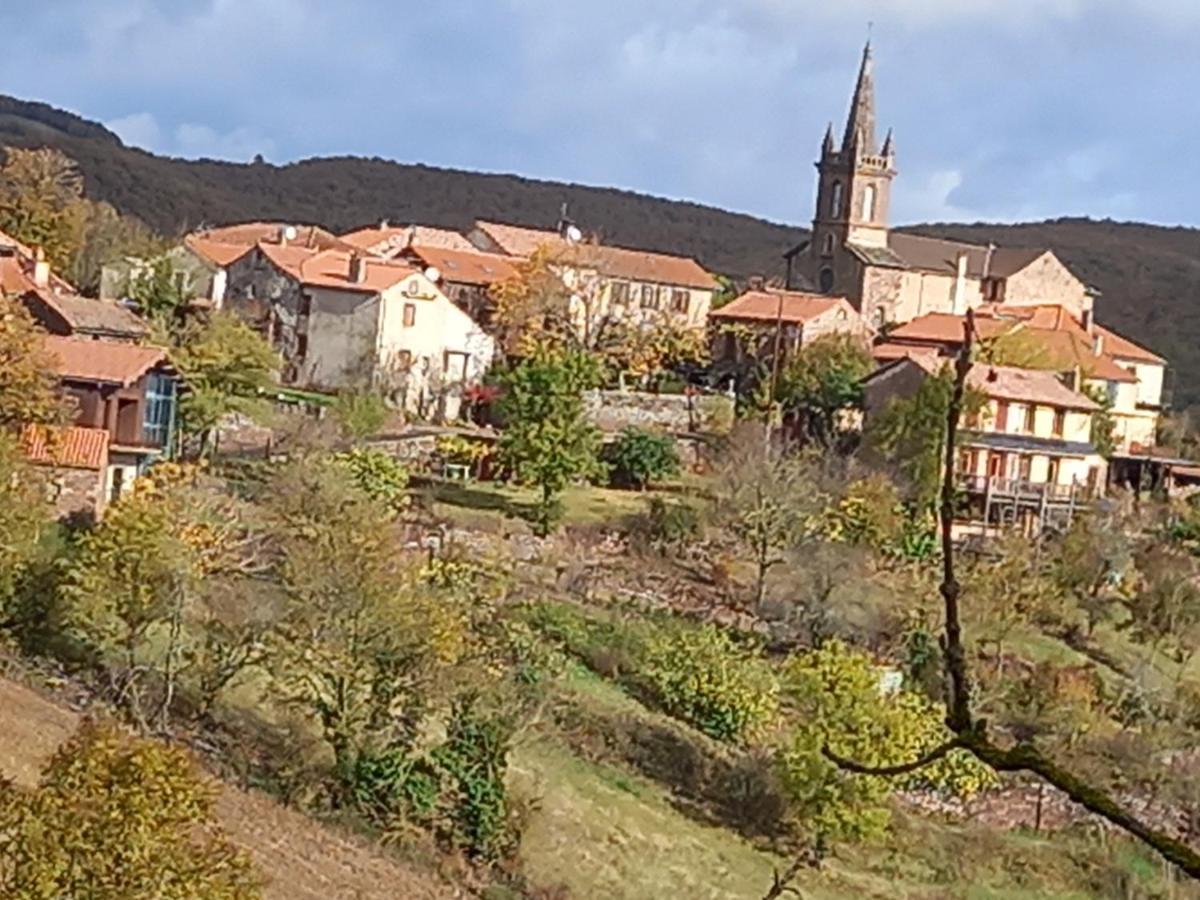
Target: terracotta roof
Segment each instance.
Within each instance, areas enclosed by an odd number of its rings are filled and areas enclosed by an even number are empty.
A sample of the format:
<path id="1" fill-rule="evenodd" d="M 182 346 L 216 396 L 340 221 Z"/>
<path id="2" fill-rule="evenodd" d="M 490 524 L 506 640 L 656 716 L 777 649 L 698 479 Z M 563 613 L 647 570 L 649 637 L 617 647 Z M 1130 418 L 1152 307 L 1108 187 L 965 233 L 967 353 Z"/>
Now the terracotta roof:
<path id="1" fill-rule="evenodd" d="M 193 252 L 213 265 L 222 268 L 226 267 L 247 253 L 253 245 L 249 244 L 224 242 L 207 238 L 196 234 L 189 234 L 184 239 L 185 245 Z"/>
<path id="2" fill-rule="evenodd" d="M 595 269 L 606 276 L 715 291 L 718 286 L 712 276 L 695 259 L 640 250 L 590 243 L 570 243 L 556 232 L 477 220 L 476 227 L 493 241 L 506 254 L 527 257 L 542 248 L 548 248 L 561 262 Z"/>
<path id="3" fill-rule="evenodd" d="M 103 334 L 134 338 L 145 337 L 149 329 L 145 322 L 131 310 L 115 302 L 64 294 L 44 290 L 36 293 L 38 297 L 65 320 L 73 332 L 84 334 Z"/>
<path id="4" fill-rule="evenodd" d="M 780 318 L 786 322 L 802 324 L 840 305 L 845 306 L 848 312 L 854 312 L 844 298 L 793 291 L 763 290 L 752 290 L 743 293 L 725 306 L 710 312 L 709 317 L 773 322 Z"/>
<path id="5" fill-rule="evenodd" d="M 74 294 L 75 288 L 51 270 L 46 287 L 39 288 L 34 281 L 33 272 L 35 262 L 33 255 L 23 256 L 18 248 L 24 245 L 14 244 L 6 245 L 0 244 L 0 291 L 15 294 L 51 289 Z"/>
<path id="6" fill-rule="evenodd" d="M 27 458 L 36 464 L 95 470 L 99 471 L 107 467 L 109 436 L 107 430 L 77 426 L 55 427 L 28 425 L 22 430 L 21 443 Z"/>
<path id="7" fill-rule="evenodd" d="M 1067 330 L 1056 330 L 1025 328 L 1024 333 L 1031 335 L 1046 352 L 1046 364 L 1062 369 L 1078 365 L 1086 378 L 1123 382 L 1137 382 L 1136 375 L 1114 361 L 1107 351 L 1097 354 L 1093 350 L 1092 340 L 1085 335 Z"/>
<path id="8" fill-rule="evenodd" d="M 296 237 L 289 241 L 287 245 L 313 249 L 351 249 L 330 231 L 315 225 L 300 225 L 284 222 L 256 221 L 202 229 L 194 232 L 189 236 L 216 243 L 233 244 L 248 247 L 263 242 L 279 244 L 281 233 L 285 228 L 292 227 L 296 229 Z"/>
<path id="9" fill-rule="evenodd" d="M 1054 372 L 976 363 L 967 375 L 967 384 L 992 398 L 1034 403 L 1090 411 L 1099 409 L 1098 405 L 1088 397 L 1067 387 Z"/>
<path id="10" fill-rule="evenodd" d="M 333 250 L 315 251 L 293 246 L 262 243 L 257 248 L 282 271 L 303 284 L 366 293 L 381 293 L 419 270 L 402 262 L 380 259 L 366 255 L 362 256 L 365 278 L 359 282 L 350 281 L 351 253 Z"/>
<path id="11" fill-rule="evenodd" d="M 166 350 L 156 347 L 52 335 L 45 338 L 45 346 L 55 363 L 56 372 L 64 379 L 113 383 L 128 387 L 150 370 L 167 359 Z"/>
<path id="12" fill-rule="evenodd" d="M 495 254 L 484 253 L 472 247 L 470 251 L 428 246 L 414 246 L 407 252 L 423 265 L 436 267 L 445 281 L 487 286 L 510 277 L 516 272 L 513 258 Z"/>
<path id="13" fill-rule="evenodd" d="M 888 341 L 925 341 L 959 345 L 963 340 L 965 316 L 948 313 L 929 313 L 894 328 L 888 335 Z M 978 316 L 976 320 L 976 334 L 985 339 L 1004 333 L 1012 328 L 1014 324 L 989 317 Z"/>
<path id="14" fill-rule="evenodd" d="M 1165 364 L 1165 359 L 1103 326 L 1096 325 L 1096 330 L 1102 334 L 1104 339 L 1102 348 L 1105 353 L 1118 358 L 1150 363 Z"/>
<path id="15" fill-rule="evenodd" d="M 917 360 L 931 359 L 936 360 L 939 356 L 937 348 L 906 345 L 886 341 L 872 346 L 872 355 L 875 360 L 881 363 L 886 363 L 905 358 Z"/>
<path id="16" fill-rule="evenodd" d="M 341 235 L 340 240 L 358 249 L 377 252 L 390 247 L 396 251 L 418 246 L 433 247 L 471 252 L 478 250 L 463 234 L 453 230 L 421 225 L 393 226 L 387 224 L 360 229 Z"/>

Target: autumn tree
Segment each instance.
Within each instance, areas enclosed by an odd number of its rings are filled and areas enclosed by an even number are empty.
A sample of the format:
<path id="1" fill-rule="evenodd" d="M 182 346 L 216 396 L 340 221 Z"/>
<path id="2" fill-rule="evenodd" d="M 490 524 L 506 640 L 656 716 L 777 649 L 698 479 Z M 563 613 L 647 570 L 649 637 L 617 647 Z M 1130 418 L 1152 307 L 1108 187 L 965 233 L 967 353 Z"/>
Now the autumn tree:
<path id="1" fill-rule="evenodd" d="M 181 402 L 182 421 L 186 430 L 199 438 L 202 453 L 209 449 L 212 433 L 223 417 L 231 413 L 253 414 L 260 409 L 259 393 L 272 384 L 279 365 L 277 354 L 254 330 L 231 314 L 219 313 L 205 320 L 190 322 L 178 336 L 172 357 L 189 388 Z"/>
<path id="2" fill-rule="evenodd" d="M 440 666 L 455 660 L 462 649 L 463 619 L 453 603 L 429 590 L 416 570 L 396 552 L 398 540 L 391 510 L 367 496 L 342 467 L 315 459 L 304 461 L 283 473 L 272 483 L 270 506 L 279 553 L 276 576 L 282 592 L 283 609 L 268 663 L 275 688 L 284 701 L 313 716 L 333 754 L 340 784 L 349 788 L 362 753 L 397 745 L 407 747 L 415 737 Z"/>
<path id="3" fill-rule="evenodd" d="M 785 365 L 779 379 L 776 396 L 784 411 L 797 416 L 801 431 L 808 439 L 823 445 L 829 445 L 840 429 L 839 417 L 846 411 L 860 408 L 863 396 L 862 381 L 874 368 L 874 363 L 863 341 L 856 336 L 836 333 L 822 336 L 804 345 Z"/>
<path id="4" fill-rule="evenodd" d="M 66 271 L 82 245 L 87 203 L 83 200 L 83 181 L 76 164 L 59 151 L 48 148 L 30 149 L 6 148 L 4 162 L 0 169 L 0 229 L 27 245 L 41 248 L 55 269 Z"/>
<path id="5" fill-rule="evenodd" d="M 536 487 L 540 496 L 529 516 L 536 534 L 546 536 L 553 530 L 562 513 L 560 494 L 574 481 L 594 475 L 600 470 L 598 461 L 599 433 L 586 418 L 582 393 L 597 384 L 600 376 L 598 362 L 585 353 L 542 346 L 521 362 L 504 373 L 501 378 L 503 393 L 498 407 L 505 426 L 498 445 L 499 460 L 520 480 Z"/>
<path id="6" fill-rule="evenodd" d="M 214 820 L 216 791 L 183 750 L 154 741 L 129 739 L 113 728 L 86 722 L 46 765 L 37 786 L 26 791 L 0 779 L 0 894 L 12 900 L 50 900 L 54 898 L 88 898 L 92 900 L 254 900 L 261 896 L 260 880 L 247 857 L 233 846 Z"/>
<path id="7" fill-rule="evenodd" d="M 177 269 L 170 257 L 164 254 L 148 260 L 145 267 L 132 270 L 129 276 L 125 291 L 126 296 L 134 302 L 141 314 L 170 328 L 179 327 L 189 298 L 189 286 L 186 273 Z"/>
<path id="8" fill-rule="evenodd" d="M 11 434 L 0 430 L 0 628 L 14 624 L 11 620 L 13 612 L 12 603 L 17 586 L 36 554 L 39 540 L 46 523 L 48 506 L 43 486 L 35 473 L 24 459 L 17 439 Z"/>
<path id="9" fill-rule="evenodd" d="M 515 262 L 512 276 L 498 282 L 491 288 L 492 320 L 499 347 L 507 359 L 519 359 L 543 345 L 572 346 L 577 342 L 576 326 L 571 309 L 571 291 L 564 282 L 556 264 L 555 253 L 549 248 L 540 248 L 527 259 Z"/>
<path id="10" fill-rule="evenodd" d="M 67 409 L 58 386 L 54 360 L 44 345 L 44 335 L 22 304 L 0 295 L 0 430 L 15 431 L 28 424 L 61 424 L 66 419 Z"/>

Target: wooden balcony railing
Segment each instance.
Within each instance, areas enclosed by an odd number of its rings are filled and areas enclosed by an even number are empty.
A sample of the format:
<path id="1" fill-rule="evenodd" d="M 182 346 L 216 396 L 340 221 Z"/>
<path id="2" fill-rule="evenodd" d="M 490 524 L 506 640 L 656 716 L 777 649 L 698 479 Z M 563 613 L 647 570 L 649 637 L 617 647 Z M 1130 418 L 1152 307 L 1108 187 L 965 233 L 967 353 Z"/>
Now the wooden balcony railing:
<path id="1" fill-rule="evenodd" d="M 1009 499 L 1021 501 L 1069 504 L 1083 504 L 1093 499 L 1093 491 L 1085 484 L 1074 482 L 1070 484 L 1060 484 L 991 476 L 963 475 L 958 477 L 960 486 L 969 494 L 986 495 L 999 499 Z"/>

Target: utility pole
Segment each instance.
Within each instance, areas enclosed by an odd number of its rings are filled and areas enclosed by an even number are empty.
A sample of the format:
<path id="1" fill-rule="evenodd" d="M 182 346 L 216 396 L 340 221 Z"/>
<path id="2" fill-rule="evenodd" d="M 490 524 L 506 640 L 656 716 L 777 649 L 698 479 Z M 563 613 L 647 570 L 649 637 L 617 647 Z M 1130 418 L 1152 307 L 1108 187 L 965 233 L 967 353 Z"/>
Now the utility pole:
<path id="1" fill-rule="evenodd" d="M 780 360 L 783 318 L 784 296 L 783 292 L 777 292 L 777 311 L 773 346 L 771 372 L 766 420 L 764 427 L 764 457 L 769 456 L 773 422 L 775 411 L 778 406 L 776 398 Z"/>

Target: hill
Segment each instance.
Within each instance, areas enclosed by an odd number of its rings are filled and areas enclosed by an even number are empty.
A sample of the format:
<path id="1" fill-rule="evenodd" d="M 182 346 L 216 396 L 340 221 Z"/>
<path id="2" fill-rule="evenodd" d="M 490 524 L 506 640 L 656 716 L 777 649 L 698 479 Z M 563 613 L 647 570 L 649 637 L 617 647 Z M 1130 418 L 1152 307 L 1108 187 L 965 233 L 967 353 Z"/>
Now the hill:
<path id="1" fill-rule="evenodd" d="M 398 163 L 376 158 L 319 158 L 283 165 L 164 158 L 127 146 L 104 126 L 46 105 L 0 96 L 0 145 L 57 147 L 80 163 L 90 195 L 138 217 L 165 234 L 202 225 L 254 219 L 279 219 L 320 224 L 339 231 L 383 219 L 465 228 L 476 216 L 541 226 L 553 225 L 561 202 L 569 201 L 573 217 L 613 243 L 695 256 L 710 269 L 736 277 L 782 274 L 781 253 L 805 235 L 804 229 L 692 203 L 668 200 L 619 190 Z M 1168 357 L 1175 371 L 1175 404 L 1182 407 L 1200 402 L 1200 308 L 1191 300 L 1200 290 L 1200 230 L 1082 219 L 1062 219 L 1020 225 L 936 224 L 913 227 L 917 232 L 1018 246 L 1049 246 L 1101 293 L 1099 319 Z M 806 167 L 798 167 L 794 177 L 809 178 Z M 807 218 L 809 210 L 797 207 L 797 218 Z"/>

